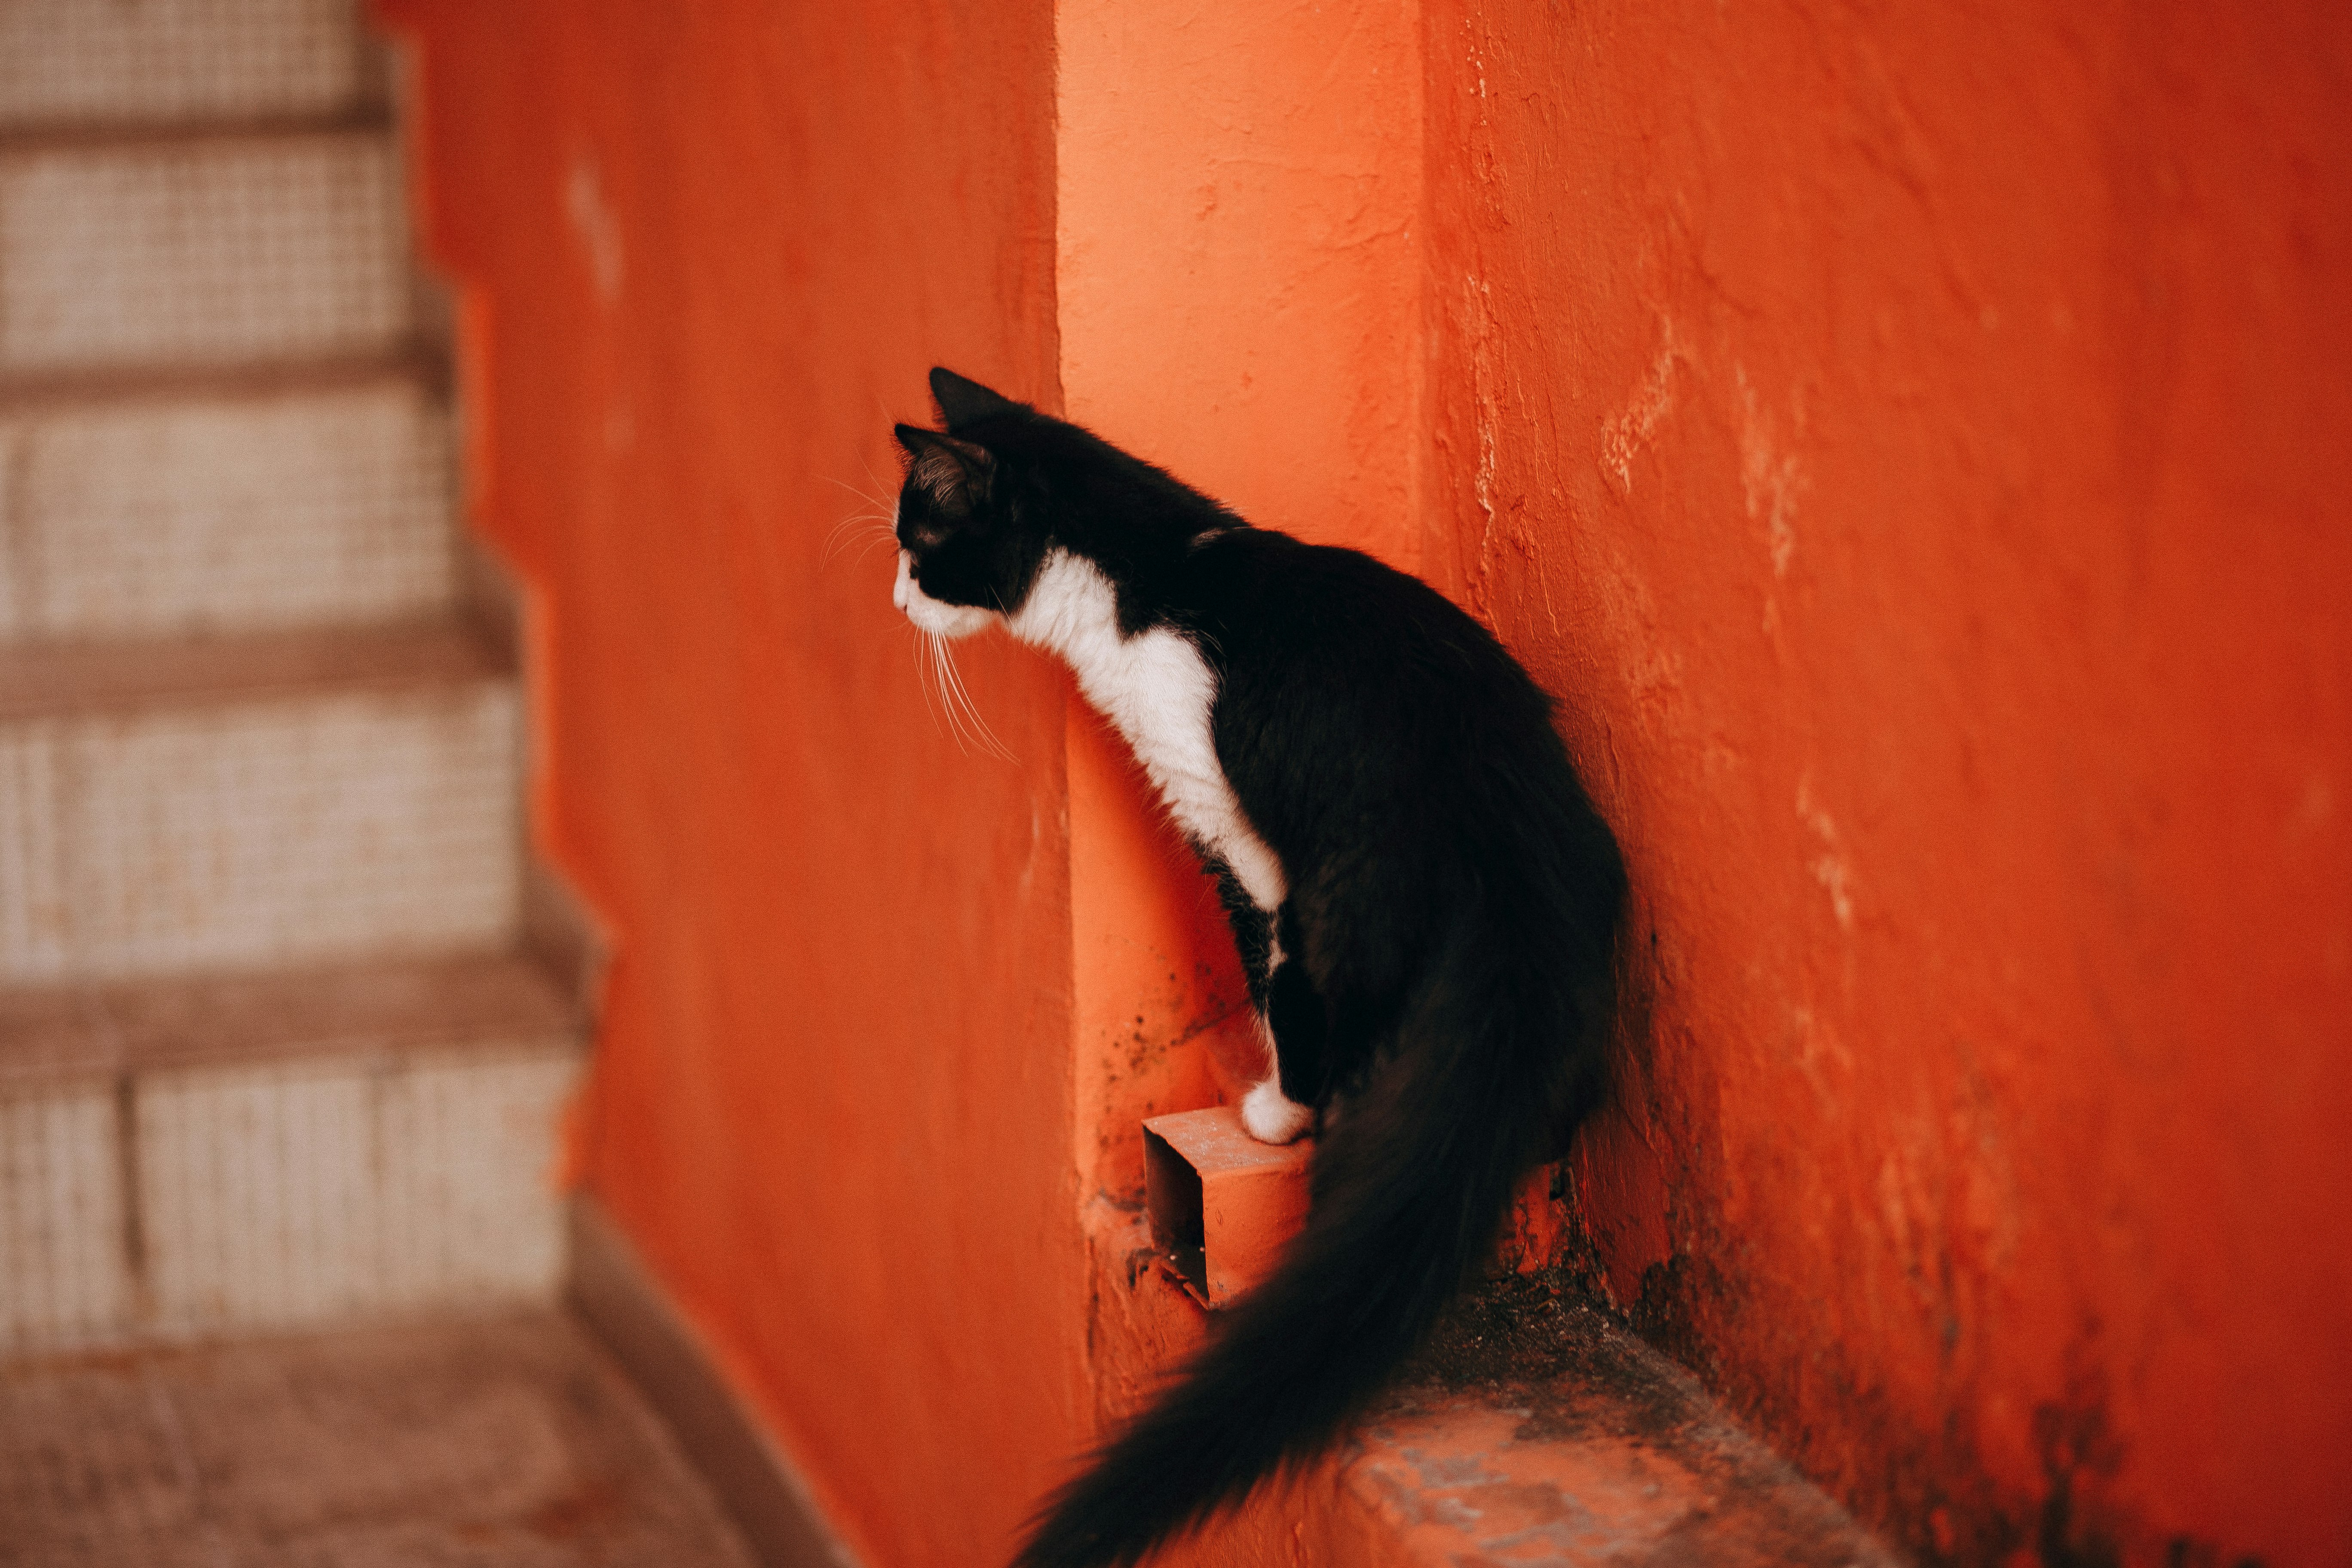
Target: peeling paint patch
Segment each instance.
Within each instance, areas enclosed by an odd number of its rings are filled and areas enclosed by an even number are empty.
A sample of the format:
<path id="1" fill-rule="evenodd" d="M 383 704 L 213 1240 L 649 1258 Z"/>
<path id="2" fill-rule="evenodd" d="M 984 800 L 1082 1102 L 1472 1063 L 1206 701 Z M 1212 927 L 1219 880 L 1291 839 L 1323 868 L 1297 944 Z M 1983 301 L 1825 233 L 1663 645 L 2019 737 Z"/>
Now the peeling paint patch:
<path id="1" fill-rule="evenodd" d="M 1679 349 L 1672 320 L 1661 319 L 1661 342 L 1644 379 L 1633 395 L 1624 412 L 1602 427 L 1601 460 L 1604 475 L 1612 479 L 1621 496 L 1630 496 L 1633 487 L 1633 465 L 1635 456 L 1649 444 L 1659 426 L 1674 408 L 1675 370 L 1685 356 Z"/>
<path id="2" fill-rule="evenodd" d="M 1795 525 L 1798 500 L 1808 486 L 1808 477 L 1795 454 L 1784 449 L 1770 416 L 1763 409 L 1743 367 L 1735 365 L 1735 376 L 1741 401 L 1739 435 L 1743 499 L 1748 518 L 1764 525 L 1775 578 L 1785 576 L 1797 542 Z M 1801 431 L 1804 413 L 1800 403 L 1793 424 Z"/>
<path id="3" fill-rule="evenodd" d="M 1481 327 L 1473 336 L 1474 413 L 1479 448 L 1474 472 L 1474 489 L 1481 513 L 1490 528 L 1494 519 L 1493 487 L 1496 470 L 1497 448 L 1491 347 L 1491 292 L 1487 285 L 1473 275 L 1464 279 L 1468 313 Z"/>
<path id="4" fill-rule="evenodd" d="M 1821 842 L 1822 852 L 1810 863 L 1813 874 L 1828 894 L 1836 921 L 1842 930 L 1851 931 L 1853 923 L 1850 867 L 1841 846 L 1837 826 L 1826 811 L 1820 808 L 1811 798 L 1810 774 L 1800 780 L 1796 798 L 1796 813 Z"/>
<path id="5" fill-rule="evenodd" d="M 583 153 L 574 159 L 566 180 L 564 205 L 565 214 L 586 255 L 598 300 L 608 310 L 618 303 L 624 275 L 624 255 L 618 222 L 601 188 L 601 175 L 593 156 Z"/>

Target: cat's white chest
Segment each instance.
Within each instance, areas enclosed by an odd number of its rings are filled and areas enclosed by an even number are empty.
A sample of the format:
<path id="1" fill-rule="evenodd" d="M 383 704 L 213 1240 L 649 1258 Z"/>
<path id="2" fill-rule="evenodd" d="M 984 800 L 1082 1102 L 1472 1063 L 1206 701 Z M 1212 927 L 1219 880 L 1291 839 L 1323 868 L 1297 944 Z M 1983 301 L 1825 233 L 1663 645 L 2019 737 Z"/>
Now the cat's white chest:
<path id="1" fill-rule="evenodd" d="M 1215 752 L 1209 719 L 1217 690 L 1215 674 L 1189 638 L 1164 627 L 1122 637 L 1118 624 L 1115 589 L 1089 562 L 1058 550 L 1049 555 L 1022 609 L 1007 621 L 1015 637 L 1059 654 L 1069 663 L 1087 699 L 1121 731 L 1182 830 L 1228 865 L 1254 901 L 1267 911 L 1278 908 L 1286 892 L 1279 861 L 1247 822 Z"/>

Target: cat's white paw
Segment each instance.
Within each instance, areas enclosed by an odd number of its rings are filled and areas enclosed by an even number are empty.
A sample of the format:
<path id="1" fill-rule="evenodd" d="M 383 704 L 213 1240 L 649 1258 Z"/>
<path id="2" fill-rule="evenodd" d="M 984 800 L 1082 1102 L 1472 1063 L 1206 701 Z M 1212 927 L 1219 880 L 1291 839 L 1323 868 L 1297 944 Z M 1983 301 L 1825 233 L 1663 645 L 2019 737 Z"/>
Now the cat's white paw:
<path id="1" fill-rule="evenodd" d="M 1287 1144 L 1307 1131 L 1314 1119 L 1312 1110 L 1286 1099 L 1276 1078 L 1270 1078 L 1250 1089 L 1242 1101 L 1241 1117 L 1245 1130 L 1259 1142 L 1273 1144 Z"/>

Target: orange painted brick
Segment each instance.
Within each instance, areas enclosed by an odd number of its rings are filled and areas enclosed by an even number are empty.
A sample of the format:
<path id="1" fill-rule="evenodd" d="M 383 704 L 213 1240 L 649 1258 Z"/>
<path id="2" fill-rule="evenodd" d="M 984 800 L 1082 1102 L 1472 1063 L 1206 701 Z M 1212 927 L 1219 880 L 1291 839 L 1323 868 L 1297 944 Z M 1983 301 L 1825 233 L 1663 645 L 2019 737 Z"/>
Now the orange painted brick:
<path id="1" fill-rule="evenodd" d="M 1275 1147 L 1250 1137 L 1233 1107 L 1222 1106 L 1153 1118 L 1145 1122 L 1147 1204 L 1154 1242 L 1170 1259 L 1192 1292 L 1211 1308 L 1224 1306 L 1272 1271 L 1307 1215 L 1311 1141 Z"/>

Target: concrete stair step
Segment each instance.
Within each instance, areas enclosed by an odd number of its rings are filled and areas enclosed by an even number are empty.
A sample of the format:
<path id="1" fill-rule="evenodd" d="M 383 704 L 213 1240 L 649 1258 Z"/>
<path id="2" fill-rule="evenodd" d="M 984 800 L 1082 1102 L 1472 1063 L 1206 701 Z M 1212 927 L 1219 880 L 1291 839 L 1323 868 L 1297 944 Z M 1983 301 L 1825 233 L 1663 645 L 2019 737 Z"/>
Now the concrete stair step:
<path id="1" fill-rule="evenodd" d="M 0 126 L 172 121 L 331 113 L 382 100 L 383 63 L 359 26 L 356 0 L 0 0 Z"/>
<path id="2" fill-rule="evenodd" d="M 569 1317 L 545 1312 L 478 1320 L 452 1320 L 0 1369 L 0 1554 L 26 1564 L 340 1564 L 346 1568 L 438 1564 L 457 1568 L 753 1568 L 755 1559 L 635 1390 Z"/>
<path id="3" fill-rule="evenodd" d="M 501 945 L 516 931 L 520 898 L 517 698 L 506 653 L 472 626 L 446 621 L 368 630 L 317 630 L 219 638 L 0 647 L 0 984 L 116 978 Z"/>
<path id="4" fill-rule="evenodd" d="M 484 1039 L 569 1045 L 584 1024 L 583 1010 L 560 976 L 535 956 L 519 952 L 489 952 L 354 963 L 296 970 L 211 973 L 152 980 L 0 989 L 0 1094 L 19 1096 L 52 1088 L 166 1071 L 347 1058 L 370 1066 L 419 1051 L 475 1045 Z"/>
<path id="5" fill-rule="evenodd" d="M 449 520 L 449 411 L 428 378 L 438 367 L 409 359 L 321 365 L 304 375 L 102 383 L 0 393 L 0 639 L 130 637 L 415 618 L 452 605 L 458 579 Z"/>
<path id="6" fill-rule="evenodd" d="M 530 957 L 482 953 L 255 974 L 212 975 L 144 984 L 0 990 L 0 1354 L 301 1324 L 459 1303 L 553 1299 L 562 1256 L 562 1214 L 552 1182 L 558 1111 L 578 1072 L 583 1019 L 568 989 Z"/>
<path id="7" fill-rule="evenodd" d="M 111 366 L 218 364 L 391 351 L 417 325 L 395 149 L 386 128 L 326 128 L 169 138 L 0 141 L 0 376 Z"/>

